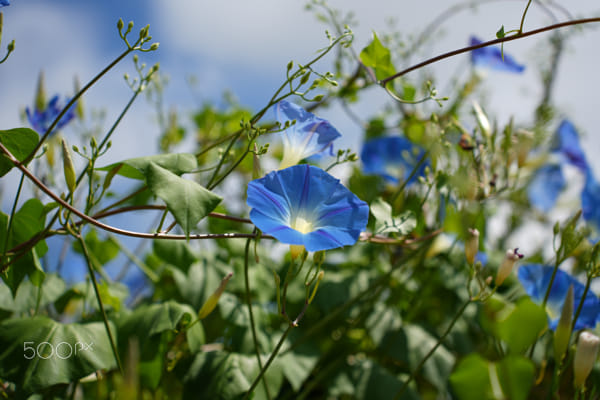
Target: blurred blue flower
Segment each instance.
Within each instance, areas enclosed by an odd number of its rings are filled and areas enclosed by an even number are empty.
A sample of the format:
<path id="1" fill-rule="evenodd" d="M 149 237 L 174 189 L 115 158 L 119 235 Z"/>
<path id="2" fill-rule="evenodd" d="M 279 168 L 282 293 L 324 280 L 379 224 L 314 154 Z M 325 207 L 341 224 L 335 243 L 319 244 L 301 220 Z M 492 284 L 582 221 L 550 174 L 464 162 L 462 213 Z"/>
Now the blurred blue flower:
<path id="1" fill-rule="evenodd" d="M 9 0 L 0 0 L 0 7 L 6 6 L 10 5 L 10 4 Z"/>
<path id="2" fill-rule="evenodd" d="M 565 119 L 560 124 L 556 132 L 556 143 L 553 149 L 563 156 L 566 160 L 565 161 L 585 172 L 589 167 L 579 141 L 579 136 L 573 124 L 569 121 Z"/>
<path id="3" fill-rule="evenodd" d="M 403 137 L 396 136 L 394 137 L 381 137 L 370 140 L 365 143 L 361 153 L 361 160 L 363 164 L 363 170 L 365 174 L 379 175 L 393 183 L 398 183 L 400 179 L 404 180 L 408 179 L 414 168 L 425 153 L 423 149 L 415 145 L 407 139 Z M 412 177 L 406 184 L 413 183 L 418 177 L 423 175 L 428 162 L 423 162 Z"/>
<path id="4" fill-rule="evenodd" d="M 581 300 L 585 289 L 584 285 L 567 273 L 559 269 L 556 274 L 548 299 L 546 306 L 546 311 L 548 315 L 550 329 L 555 330 L 562 311 L 562 308 L 569 286 L 573 285 L 574 301 L 574 311 L 573 318 Z M 537 264 L 529 264 L 520 267 L 518 273 L 519 280 L 532 300 L 538 304 L 542 303 L 554 269 L 552 266 L 545 266 Z M 587 328 L 594 328 L 600 316 L 600 302 L 590 289 L 586 296 L 579 316 L 575 325 L 576 330 Z"/>
<path id="5" fill-rule="evenodd" d="M 471 60 L 473 65 L 477 67 L 487 67 L 496 70 L 517 73 L 523 73 L 525 66 L 516 62 L 514 58 L 506 53 L 502 54 L 501 48 L 488 46 L 477 49 L 471 51 Z M 475 46 L 484 42 L 471 35 L 470 42 L 470 46 Z"/>
<path id="6" fill-rule="evenodd" d="M 39 110 L 36 106 L 32 112 L 28 106 L 26 109 L 26 115 L 29 122 L 34 129 L 40 134 L 44 134 L 62 110 L 69 101 L 68 99 L 64 105 L 59 104 L 59 96 L 57 95 L 51 99 L 43 110 Z M 75 117 L 76 109 L 74 103 L 70 108 L 61 118 L 53 130 L 54 133 L 59 130 L 71 121 Z"/>
<path id="7" fill-rule="evenodd" d="M 556 164 L 547 164 L 537 170 L 527 189 L 527 192 L 530 203 L 537 209 L 542 212 L 548 212 L 553 208 L 560 193 L 566 185 L 561 166 Z"/>
<path id="8" fill-rule="evenodd" d="M 304 159 L 327 150 L 332 151 L 333 146 L 332 142 L 342 135 L 326 120 L 318 117 L 299 106 L 284 100 L 280 100 L 274 107 L 275 116 L 277 121 L 282 125 L 286 122 L 296 119 L 296 123 L 283 131 L 283 138 L 284 152 L 280 170 L 297 164 Z"/>
<path id="9" fill-rule="evenodd" d="M 586 177 L 584 187 L 581 194 L 582 215 L 585 220 L 594 224 L 598 230 L 600 227 L 600 184 L 593 175 L 592 171 L 588 168 L 586 171 Z"/>
<path id="10" fill-rule="evenodd" d="M 247 193 L 247 203 L 251 208 L 250 219 L 264 234 L 269 234 L 286 244 L 305 246 L 307 251 L 317 251 L 331 249 L 354 244 L 362 231 L 366 228 L 369 212 L 368 205 L 342 185 L 338 180 L 319 168 L 306 164 L 302 164 L 269 173 L 265 177 L 249 182 Z"/>

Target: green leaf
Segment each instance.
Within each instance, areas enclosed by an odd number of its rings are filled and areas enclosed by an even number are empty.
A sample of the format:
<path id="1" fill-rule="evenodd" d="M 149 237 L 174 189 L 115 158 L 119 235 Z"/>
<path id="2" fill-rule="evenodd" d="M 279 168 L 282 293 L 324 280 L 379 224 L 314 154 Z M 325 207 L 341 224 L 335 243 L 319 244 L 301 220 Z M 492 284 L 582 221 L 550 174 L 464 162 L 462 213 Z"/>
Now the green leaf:
<path id="1" fill-rule="evenodd" d="M 367 319 L 365 324 L 374 343 L 379 346 L 388 332 L 395 331 L 401 327 L 402 321 L 398 309 L 394 307 L 389 307 L 382 303 L 376 303 L 373 312 Z"/>
<path id="2" fill-rule="evenodd" d="M 389 49 L 382 44 L 374 32 L 374 37 L 371 43 L 362 50 L 360 54 L 360 59 L 364 65 L 375 69 L 376 77 L 379 81 L 392 75 L 396 72 L 391 60 L 391 54 Z"/>
<path id="3" fill-rule="evenodd" d="M 150 163 L 146 171 L 146 175 L 147 183 L 151 191 L 165 202 L 169 211 L 173 214 L 176 220 L 184 231 L 186 236 L 189 236 L 190 232 L 196 225 L 199 221 L 207 215 L 221 202 L 222 198 L 211 192 L 199 184 L 190 180 L 184 179 L 154 163 Z"/>
<path id="4" fill-rule="evenodd" d="M 248 390 L 260 370 L 255 356 L 235 353 L 217 352 L 199 353 L 189 368 L 184 378 L 183 398 L 191 398 L 224 400 L 237 398 Z M 280 360 L 276 359 L 264 374 L 271 398 L 277 398 L 283 379 L 282 370 Z M 257 400 L 267 399 L 263 383 L 256 386 L 252 399 Z M 266 355 L 262 360 L 263 365 L 267 362 Z"/>
<path id="5" fill-rule="evenodd" d="M 21 283 L 14 298 L 8 286 L 0 283 L 0 308 L 9 311 L 17 313 L 25 313 L 34 310 L 39 306 L 41 308 L 52 302 L 56 301 L 63 293 L 66 286 L 63 280 L 57 274 L 47 274 L 41 286 L 37 287 L 28 280 Z M 39 305 L 38 302 L 38 294 L 39 296 Z"/>
<path id="6" fill-rule="evenodd" d="M 514 309 L 507 308 L 505 316 L 500 316 L 496 327 L 497 336 L 507 344 L 511 353 L 522 353 L 537 340 L 539 336 L 547 327 L 547 317 L 545 312 L 541 306 L 535 304 L 528 298 L 524 298 L 519 301 Z"/>
<path id="7" fill-rule="evenodd" d="M 496 32 L 496 37 L 500 39 L 505 37 L 505 35 L 504 26 L 502 25 L 500 29 Z"/>
<path id="8" fill-rule="evenodd" d="M 27 156 L 34 150 L 39 140 L 38 134 L 34 131 L 28 128 L 14 128 L 16 129 L 4 130 L 0 130 L 0 142 L 20 161 L 24 161 Z M 5 176 L 13 167 L 13 165 L 3 153 L 0 156 L 0 177 Z"/>
<path id="9" fill-rule="evenodd" d="M 506 399 L 517 400 L 526 400 L 535 380 L 535 367 L 530 359 L 520 356 L 509 356 L 505 358 L 496 364 L 496 370 L 498 378 Z"/>
<path id="10" fill-rule="evenodd" d="M 206 258 L 195 263 L 188 269 L 186 273 L 177 268 L 172 268 L 173 279 L 181 297 L 195 309 L 199 310 L 204 303 L 219 285 L 223 277 Z"/>
<path id="11" fill-rule="evenodd" d="M 190 248 L 188 244 L 181 241 L 165 240 L 153 240 L 153 249 L 155 254 L 162 260 L 186 273 L 191 265 L 199 259 Z"/>
<path id="12" fill-rule="evenodd" d="M 96 230 L 92 229 L 85 236 L 84 240 L 94 266 L 97 269 L 106 264 L 118 256 L 120 248 L 116 242 L 110 237 L 104 240 L 98 238 Z M 79 254 L 83 254 L 83 250 L 79 241 L 73 241 L 73 250 Z"/>
<path id="13" fill-rule="evenodd" d="M 97 370 L 110 370 L 117 367 L 103 323 L 97 322 L 86 324 L 61 324 L 44 316 L 36 316 L 30 318 L 6 320 L 0 323 L 0 376 L 7 380 L 15 382 L 20 392 L 29 393 L 55 385 L 73 382 L 86 376 Z"/>
<path id="14" fill-rule="evenodd" d="M 319 354 L 316 350 L 311 354 L 304 354 L 297 351 L 293 352 L 288 352 L 280 356 L 280 360 L 283 373 L 291 385 L 293 389 L 297 392 L 308 378 L 319 360 Z"/>
<path id="15" fill-rule="evenodd" d="M 447 350 L 445 346 L 440 345 L 429 359 L 425 362 L 422 373 L 426 379 L 440 390 L 444 388 L 453 366 L 455 362 L 455 357 Z M 413 368 L 417 365 L 436 344 L 438 339 L 431 335 L 418 325 L 405 325 L 403 329 L 406 335 L 407 341 L 407 349 L 410 363 Z"/>
<path id="16" fill-rule="evenodd" d="M 140 361 L 139 366 L 140 378 L 144 385 L 154 389 L 158 386 L 164 367 L 165 355 L 169 348 L 166 343 L 173 341 L 173 335 L 177 329 L 183 329 L 195 319 L 195 311 L 189 306 L 171 301 L 160 304 L 144 305 L 137 308 L 131 313 L 122 315 L 117 319 L 120 352 L 124 354 L 131 340 L 137 340 L 139 347 Z M 192 328 L 192 332 L 188 337 L 188 344 L 197 352 L 204 341 L 204 335 L 201 322 L 197 322 Z"/>
<path id="17" fill-rule="evenodd" d="M 143 180 L 145 177 L 150 164 L 155 164 L 177 175 L 193 171 L 198 167 L 197 160 L 194 154 L 184 153 L 176 154 L 162 154 L 136 158 L 126 160 L 96 169 L 102 171 L 111 171 L 120 165 L 120 167 L 116 173 L 122 176 L 134 179 Z"/>
<path id="18" fill-rule="evenodd" d="M 338 398 L 345 398 L 347 394 L 351 398 L 362 399 L 381 399 L 394 398 L 395 394 L 398 393 L 403 384 L 399 378 L 380 365 L 370 360 L 364 360 L 358 359 L 351 365 L 340 365 L 339 373 L 331 382 L 329 389 L 329 395 Z M 419 399 L 410 388 L 409 388 L 400 399 L 405 400 L 413 400 Z"/>
<path id="19" fill-rule="evenodd" d="M 405 212 L 398 216 L 394 217 L 392 215 L 392 207 L 381 198 L 379 198 L 370 204 L 370 209 L 376 220 L 375 233 L 377 234 L 394 233 L 401 235 L 406 235 L 416 228 L 416 217 L 412 211 Z"/>
<path id="20" fill-rule="evenodd" d="M 495 400 L 492 389 L 489 372 L 489 362 L 481 357 L 479 354 L 470 354 L 459 362 L 455 370 L 450 377 L 450 383 L 454 392 L 459 400 Z"/>
<path id="21" fill-rule="evenodd" d="M 64 313 L 72 302 L 81 301 L 85 302 L 85 309 L 91 308 L 96 310 L 97 306 L 97 301 L 92 283 L 88 280 L 87 282 L 80 282 L 74 285 L 65 292 L 56 300 L 55 305 L 57 312 Z M 98 284 L 99 293 L 103 304 L 106 309 L 113 309 L 118 312 L 123 303 L 129 295 L 129 290 L 126 285 L 119 282 L 109 282 L 103 281 Z"/>
<path id="22" fill-rule="evenodd" d="M 13 231 L 11 236 L 15 245 L 26 241 L 45 228 L 46 209 L 40 200 L 33 198 L 28 200 L 27 200 L 15 214 L 12 226 Z M 37 242 L 35 248 L 39 257 L 43 257 L 48 248 L 44 240 Z"/>

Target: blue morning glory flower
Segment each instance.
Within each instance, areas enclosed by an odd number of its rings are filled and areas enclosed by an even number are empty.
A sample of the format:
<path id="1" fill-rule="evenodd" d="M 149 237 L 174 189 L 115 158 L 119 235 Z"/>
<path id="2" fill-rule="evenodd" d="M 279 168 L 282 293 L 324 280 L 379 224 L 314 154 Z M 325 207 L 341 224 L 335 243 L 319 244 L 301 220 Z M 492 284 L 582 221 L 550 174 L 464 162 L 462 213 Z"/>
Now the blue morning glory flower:
<path id="1" fill-rule="evenodd" d="M 553 149 L 565 157 L 567 162 L 575 166 L 584 172 L 589 168 L 583 151 L 579 142 L 579 136 L 573 124 L 569 121 L 565 119 L 560 124 L 556 132 L 557 143 Z"/>
<path id="2" fill-rule="evenodd" d="M 284 100 L 280 100 L 274 107 L 275 116 L 277 121 L 283 125 L 286 121 L 296 120 L 296 123 L 283 131 L 283 138 L 284 152 L 280 170 L 297 164 L 302 160 L 309 157 L 328 150 L 332 150 L 332 142 L 342 135 L 326 120 L 318 117 L 299 106 Z"/>
<path id="3" fill-rule="evenodd" d="M 331 249 L 354 244 L 357 240 L 361 231 L 365 230 L 369 213 L 368 205 L 342 185 L 340 181 L 318 167 L 302 164 L 269 173 L 265 177 L 249 182 L 247 193 L 247 203 L 251 208 L 250 219 L 262 232 L 273 236 L 283 243 L 304 246 L 308 252 Z"/>
<path id="4" fill-rule="evenodd" d="M 588 168 L 586 171 L 586 177 L 584 187 L 581 194 L 582 214 L 584 219 L 595 224 L 596 228 L 600 229 L 600 185 L 593 175 L 592 171 Z"/>
<path id="5" fill-rule="evenodd" d="M 585 289 L 584 285 L 567 273 L 559 269 L 556 274 L 548 299 L 546 306 L 546 311 L 548 315 L 550 329 L 555 330 L 562 311 L 562 308 L 569 286 L 573 285 L 574 303 L 574 311 L 573 318 L 581 300 Z M 552 266 L 545 266 L 537 264 L 529 264 L 520 267 L 518 273 L 519 280 L 532 300 L 538 304 L 542 303 L 554 269 Z M 590 289 L 586 296 L 579 316 L 575 324 L 575 330 L 586 328 L 594 328 L 600 316 L 600 302 Z"/>
<path id="6" fill-rule="evenodd" d="M 513 57 L 506 53 L 502 54 L 501 48 L 488 46 L 477 49 L 471 51 L 471 60 L 473 65 L 477 67 L 487 67 L 496 70 L 517 73 L 522 73 L 526 69 L 524 65 L 517 63 Z M 475 37 L 471 36 L 469 45 L 474 46 L 484 42 Z"/>
<path id="7" fill-rule="evenodd" d="M 6 6 L 10 5 L 10 4 L 9 0 L 0 0 L 0 7 Z"/>
<path id="8" fill-rule="evenodd" d="M 535 174 L 528 187 L 527 192 L 530 203 L 538 210 L 545 213 L 549 211 L 553 208 L 560 193 L 566 185 L 561 166 L 556 164 L 548 164 L 538 169 Z"/>
<path id="9" fill-rule="evenodd" d="M 40 110 L 36 106 L 32 112 L 28 106 L 25 111 L 28 120 L 32 127 L 40 134 L 44 134 L 56 118 L 65 106 L 59 103 L 59 96 L 57 95 L 52 98 L 48 103 L 44 110 Z M 60 129 L 70 122 L 75 116 L 75 103 L 62 117 L 55 127 L 54 132 Z"/>
<path id="10" fill-rule="evenodd" d="M 394 137 L 383 137 L 372 139 L 365 143 L 361 153 L 361 158 L 364 173 L 382 176 L 391 183 L 398 183 L 400 179 L 407 180 L 415 166 L 425 153 L 423 149 L 415 145 L 407 139 L 403 137 L 396 136 Z M 417 171 L 407 183 L 413 183 L 419 176 L 423 176 L 427 162 L 422 162 Z"/>

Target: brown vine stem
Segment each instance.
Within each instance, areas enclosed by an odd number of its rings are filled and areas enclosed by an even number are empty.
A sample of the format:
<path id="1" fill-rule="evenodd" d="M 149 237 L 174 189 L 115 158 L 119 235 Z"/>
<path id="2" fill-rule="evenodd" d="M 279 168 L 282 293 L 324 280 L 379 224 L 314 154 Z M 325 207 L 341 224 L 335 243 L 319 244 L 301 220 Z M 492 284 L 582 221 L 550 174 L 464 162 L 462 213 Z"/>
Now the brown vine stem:
<path id="1" fill-rule="evenodd" d="M 569 26 L 581 25 L 589 23 L 596 23 L 600 22 L 600 17 L 596 17 L 594 18 L 578 19 L 555 24 L 546 26 L 541 28 L 518 34 L 488 41 L 477 45 L 465 47 L 442 54 L 429 59 L 414 65 L 399 72 L 380 81 L 379 82 L 380 85 L 385 88 L 389 82 L 408 73 L 423 67 L 454 56 L 474 50 L 492 45 L 506 42 L 523 38 Z"/>
<path id="2" fill-rule="evenodd" d="M 72 206 L 57 195 L 50 189 L 46 186 L 21 163 L 14 156 L 1 142 L 0 149 L 13 164 L 19 169 L 41 190 L 59 204 L 73 213 L 83 220 L 99 228 L 116 234 L 141 238 L 154 239 L 186 240 L 189 238 L 183 235 L 170 235 L 155 233 L 145 233 L 126 230 L 105 224 L 89 216 Z M 189 239 L 207 239 L 230 238 L 254 238 L 257 234 L 237 233 L 225 233 L 223 234 L 202 234 L 190 235 Z M 264 234 L 261 238 L 272 238 Z"/>

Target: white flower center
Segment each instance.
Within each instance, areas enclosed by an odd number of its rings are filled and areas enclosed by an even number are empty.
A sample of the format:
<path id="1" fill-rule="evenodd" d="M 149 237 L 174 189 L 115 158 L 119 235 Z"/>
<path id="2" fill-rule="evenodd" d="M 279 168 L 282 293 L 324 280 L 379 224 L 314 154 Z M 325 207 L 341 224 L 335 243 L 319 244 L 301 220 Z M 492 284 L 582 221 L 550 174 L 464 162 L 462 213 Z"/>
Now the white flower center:
<path id="1" fill-rule="evenodd" d="M 313 231 L 313 224 L 305 219 L 299 216 L 295 218 L 294 222 L 291 227 L 296 230 L 303 234 L 305 234 Z"/>

